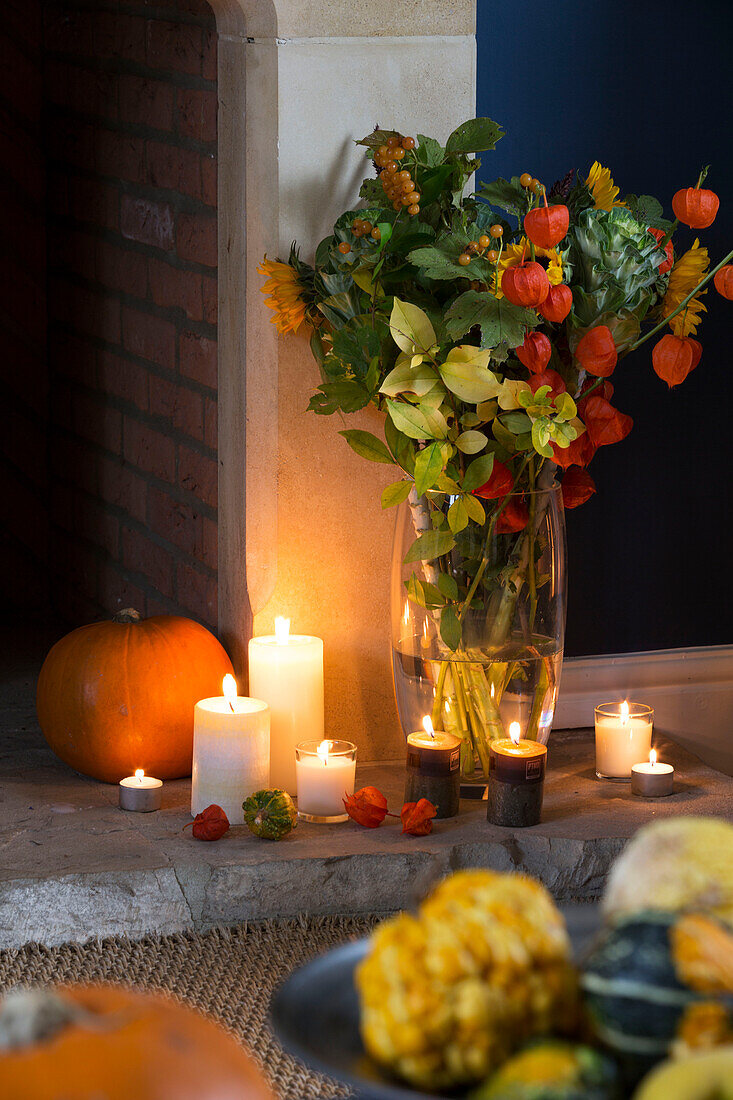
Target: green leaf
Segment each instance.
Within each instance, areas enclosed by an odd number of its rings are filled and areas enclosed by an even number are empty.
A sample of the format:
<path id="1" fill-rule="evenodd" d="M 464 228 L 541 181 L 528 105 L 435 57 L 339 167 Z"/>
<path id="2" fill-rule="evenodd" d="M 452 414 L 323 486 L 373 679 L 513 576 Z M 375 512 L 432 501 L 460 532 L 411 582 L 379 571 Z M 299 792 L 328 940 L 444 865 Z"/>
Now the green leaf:
<path id="1" fill-rule="evenodd" d="M 517 410 L 504 413 L 501 417 L 502 424 L 511 432 L 515 435 L 532 430 L 532 422 L 525 412 Z"/>
<path id="2" fill-rule="evenodd" d="M 441 164 L 422 173 L 421 172 L 419 184 L 421 197 L 420 202 L 423 207 L 438 199 L 454 172 L 454 167 L 449 164 Z"/>
<path id="3" fill-rule="evenodd" d="M 489 479 L 493 470 L 494 458 L 494 454 L 485 454 L 473 460 L 469 465 L 463 478 L 462 487 L 466 492 L 471 492 L 486 483 Z"/>
<path id="4" fill-rule="evenodd" d="M 339 432 L 346 440 L 349 445 L 358 455 L 371 461 L 389 464 L 393 464 L 393 459 L 385 444 L 370 432 L 354 429 Z"/>
<path id="5" fill-rule="evenodd" d="M 440 411 L 413 405 L 388 398 L 386 402 L 391 417 L 397 429 L 412 439 L 442 439 L 447 436 L 448 426 L 445 419 Z"/>
<path id="6" fill-rule="evenodd" d="M 415 152 L 416 159 L 419 164 L 431 167 L 442 164 L 444 156 L 444 149 L 436 139 L 421 134 L 417 134 L 417 146 Z"/>
<path id="7" fill-rule="evenodd" d="M 496 375 L 487 367 L 490 357 L 489 352 L 470 345 L 460 345 L 449 352 L 444 363 L 438 366 L 438 370 L 447 388 L 461 400 L 473 404 L 477 404 L 496 396 L 501 391 L 501 384 Z"/>
<path id="8" fill-rule="evenodd" d="M 443 470 L 446 458 L 445 449 L 441 443 L 435 442 L 418 452 L 415 462 L 415 486 L 418 496 L 422 496 L 427 491 L 432 488 Z"/>
<path id="9" fill-rule="evenodd" d="M 575 403 L 569 393 L 564 393 L 555 398 L 555 419 L 560 422 L 566 422 L 572 420 L 577 414 L 577 408 Z"/>
<path id="10" fill-rule="evenodd" d="M 411 355 L 418 353 L 426 353 L 436 345 L 436 335 L 432 324 L 426 313 L 418 307 L 408 302 L 403 302 L 395 296 L 390 321 L 390 329 L 393 338 L 402 351 Z"/>
<path id="11" fill-rule="evenodd" d="M 413 573 L 406 583 L 406 588 L 409 599 L 428 610 L 433 610 L 445 604 L 445 598 L 436 586 L 426 581 L 422 581 Z"/>
<path id="12" fill-rule="evenodd" d="M 526 329 L 536 327 L 540 319 L 534 310 L 512 304 L 506 298 L 496 299 L 492 293 L 469 290 L 457 298 L 445 314 L 445 326 L 447 334 L 453 339 L 457 339 L 478 324 L 481 330 L 481 346 L 491 348 L 503 342 L 510 348 L 520 346 L 524 341 Z"/>
<path id="13" fill-rule="evenodd" d="M 364 377 L 370 361 L 374 356 L 378 356 L 380 352 L 380 343 L 378 335 L 371 326 L 352 321 L 344 328 L 333 333 L 332 355 L 336 357 L 340 362 L 350 367 L 357 377 Z"/>
<path id="14" fill-rule="evenodd" d="M 461 497 L 460 497 L 451 504 L 447 514 L 448 521 L 451 531 L 456 534 L 465 529 L 469 522 L 469 515 Z"/>
<path id="15" fill-rule="evenodd" d="M 381 507 L 385 509 L 401 503 L 408 498 L 412 486 L 411 482 L 405 480 L 401 480 L 387 486 L 383 491 L 381 495 Z"/>
<path id="16" fill-rule="evenodd" d="M 499 125 L 489 118 L 476 118 L 463 123 L 452 132 L 446 143 L 446 153 L 475 153 L 494 149 L 496 143 L 503 135 L 503 131 Z"/>
<path id="17" fill-rule="evenodd" d="M 379 392 L 393 398 L 402 392 L 410 392 L 422 397 L 428 394 L 439 382 L 439 376 L 433 367 L 428 363 L 421 362 L 413 367 L 409 359 L 400 363 L 386 376 Z"/>
<path id="18" fill-rule="evenodd" d="M 470 493 L 467 493 L 463 499 L 464 505 L 469 516 L 476 524 L 483 525 L 485 522 L 485 511 L 481 501 Z"/>
<path id="19" fill-rule="evenodd" d="M 438 577 L 438 588 L 445 597 L 450 600 L 458 600 L 458 586 L 454 577 L 449 574 L 441 572 Z"/>
<path id="20" fill-rule="evenodd" d="M 321 415 L 331 414 L 338 409 L 346 413 L 355 412 L 367 405 L 370 399 L 369 393 L 358 382 L 347 379 L 342 379 L 337 381 L 325 383 L 319 387 L 319 392 L 312 397 L 309 403 L 308 410 Z"/>
<path id="21" fill-rule="evenodd" d="M 531 436 L 533 446 L 537 453 L 546 458 L 553 458 L 553 453 L 552 448 L 549 443 L 550 435 L 550 421 L 546 417 L 541 417 L 533 422 Z"/>
<path id="22" fill-rule="evenodd" d="M 525 189 L 521 187 L 519 176 L 513 176 L 510 182 L 501 177 L 490 183 L 482 184 L 479 191 L 480 196 L 489 204 L 517 216 L 524 213 L 527 208 L 527 197 Z"/>
<path id="23" fill-rule="evenodd" d="M 455 445 L 463 454 L 476 454 L 484 449 L 489 441 L 487 436 L 482 432 L 474 430 L 467 430 L 460 434 L 455 441 Z"/>
<path id="24" fill-rule="evenodd" d="M 429 561 L 448 553 L 455 545 L 455 541 L 450 531 L 433 530 L 425 532 L 418 537 L 408 551 L 404 558 L 404 563 L 407 564 L 414 561 L 425 560 Z"/>
<path id="25" fill-rule="evenodd" d="M 441 613 L 440 632 L 442 639 L 451 651 L 456 651 L 460 645 L 462 633 L 462 626 L 455 609 L 452 604 L 446 604 Z"/>

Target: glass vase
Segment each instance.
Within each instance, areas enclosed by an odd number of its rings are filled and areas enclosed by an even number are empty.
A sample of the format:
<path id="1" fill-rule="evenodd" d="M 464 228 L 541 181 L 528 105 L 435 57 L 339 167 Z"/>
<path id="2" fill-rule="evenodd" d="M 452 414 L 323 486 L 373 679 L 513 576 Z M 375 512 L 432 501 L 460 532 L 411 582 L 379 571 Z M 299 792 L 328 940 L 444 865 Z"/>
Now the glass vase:
<path id="1" fill-rule="evenodd" d="M 431 720 L 433 728 L 456 733 L 461 739 L 461 772 L 463 781 L 481 783 L 488 775 L 490 741 L 516 735 L 547 744 L 552 724 L 562 663 L 566 607 L 566 563 L 564 513 L 559 485 L 549 487 L 510 495 L 499 501 L 482 501 L 486 519 L 480 523 L 471 519 L 463 529 L 453 533 L 454 546 L 434 559 L 404 562 L 419 535 L 447 526 L 442 522 L 457 497 L 433 491 L 418 498 L 414 490 L 399 508 L 396 521 L 391 582 L 392 651 L 395 697 L 405 737 Z"/>

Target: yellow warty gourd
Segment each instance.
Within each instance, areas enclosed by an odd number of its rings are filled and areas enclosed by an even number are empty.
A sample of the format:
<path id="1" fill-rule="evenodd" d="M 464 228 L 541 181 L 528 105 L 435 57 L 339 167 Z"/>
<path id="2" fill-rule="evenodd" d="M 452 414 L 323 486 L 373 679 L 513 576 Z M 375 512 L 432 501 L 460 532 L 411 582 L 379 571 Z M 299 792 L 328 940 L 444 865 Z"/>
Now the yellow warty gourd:
<path id="1" fill-rule="evenodd" d="M 443 881 L 421 906 L 417 916 L 402 914 L 378 927 L 372 936 L 371 951 L 356 973 L 360 996 L 362 1036 L 367 1050 L 378 1061 L 417 1087 L 435 1089 L 481 1081 L 529 1037 L 571 1025 L 576 1005 L 576 983 L 564 921 L 543 886 L 527 877 L 479 870 L 456 873 Z"/>
<path id="2" fill-rule="evenodd" d="M 692 816 L 672 818 L 651 823 L 638 831 L 611 869 L 603 904 L 604 914 L 609 917 L 651 909 L 671 912 L 690 911 L 706 912 L 733 925 L 733 826 L 722 819 Z"/>

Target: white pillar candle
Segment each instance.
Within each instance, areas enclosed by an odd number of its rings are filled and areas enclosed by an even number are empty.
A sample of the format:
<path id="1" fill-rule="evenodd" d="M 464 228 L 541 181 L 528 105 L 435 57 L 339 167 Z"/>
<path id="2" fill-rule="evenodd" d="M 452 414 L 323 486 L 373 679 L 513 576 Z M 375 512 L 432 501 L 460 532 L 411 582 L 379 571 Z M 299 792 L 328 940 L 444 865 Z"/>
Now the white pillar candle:
<path id="1" fill-rule="evenodd" d="M 214 803 L 224 810 L 231 824 L 242 824 L 244 820 L 242 805 L 244 799 L 256 791 L 269 786 L 270 715 L 267 703 L 260 699 L 237 696 L 235 679 L 227 674 L 224 683 L 224 696 L 202 699 L 195 705 L 191 809 L 193 817 Z"/>
<path id="2" fill-rule="evenodd" d="M 348 817 L 344 809 L 344 797 L 354 794 L 356 758 L 356 746 L 350 742 L 324 740 L 319 743 L 315 741 L 302 742 L 296 748 L 297 801 L 299 815 L 309 820 L 328 822 L 345 821 Z"/>
<path id="3" fill-rule="evenodd" d="M 272 786 L 284 790 L 293 796 L 296 792 L 295 746 L 303 740 L 323 741 L 324 732 L 323 642 L 320 638 L 304 635 L 289 635 L 289 620 L 277 619 L 275 635 L 255 637 L 249 643 L 249 680 L 251 693 L 269 704 L 271 716 L 270 761 L 270 781 Z"/>
<path id="4" fill-rule="evenodd" d="M 620 704 L 601 704 L 595 708 L 596 773 L 599 778 L 630 779 L 632 766 L 650 756 L 654 712 L 652 708 L 642 704 L 624 702 Z"/>

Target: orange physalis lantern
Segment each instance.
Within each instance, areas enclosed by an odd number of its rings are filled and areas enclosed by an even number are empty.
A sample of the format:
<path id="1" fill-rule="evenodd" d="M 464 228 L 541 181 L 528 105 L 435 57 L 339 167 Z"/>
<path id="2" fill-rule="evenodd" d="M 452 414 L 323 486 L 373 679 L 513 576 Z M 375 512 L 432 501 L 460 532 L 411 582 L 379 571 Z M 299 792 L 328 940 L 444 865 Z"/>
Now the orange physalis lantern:
<path id="1" fill-rule="evenodd" d="M 733 264 L 727 264 L 720 269 L 714 276 L 714 285 L 717 291 L 725 298 L 729 300 L 733 300 Z"/>
<path id="2" fill-rule="evenodd" d="M 383 821 L 387 814 L 388 803 L 384 795 L 376 788 L 372 786 L 367 786 L 354 793 L 354 795 L 346 795 L 343 800 L 346 811 L 350 818 L 362 826 L 369 828 L 377 828 Z"/>
<path id="3" fill-rule="evenodd" d="M 574 465 L 569 468 L 562 479 L 561 490 L 564 507 L 569 510 L 585 503 L 596 490 L 595 482 L 585 469 Z"/>
<path id="4" fill-rule="evenodd" d="M 567 392 L 567 387 L 564 381 L 556 370 L 548 368 L 543 371 L 532 375 L 529 380 L 529 384 L 533 393 L 536 393 L 538 389 L 544 386 L 550 386 L 550 396 L 554 399 L 561 394 Z"/>
<path id="5" fill-rule="evenodd" d="M 522 364 L 531 372 L 541 372 L 546 367 L 550 360 L 552 350 L 550 341 L 545 334 L 534 332 L 528 332 L 522 345 L 515 349 L 515 354 Z"/>
<path id="6" fill-rule="evenodd" d="M 513 487 L 513 476 L 507 467 L 495 458 L 493 463 L 492 472 L 488 480 L 482 485 L 473 491 L 473 495 L 489 500 L 503 497 L 510 493 Z"/>
<path id="7" fill-rule="evenodd" d="M 682 383 L 690 372 L 697 366 L 701 356 L 702 348 L 699 342 L 688 337 L 681 337 L 671 334 L 667 334 L 661 338 L 652 351 L 652 359 L 653 367 L 657 375 L 668 384 L 670 388 Z"/>
<path id="8" fill-rule="evenodd" d="M 582 417 L 586 427 L 586 433 L 595 448 L 620 442 L 629 434 L 633 426 L 633 419 L 615 408 L 603 397 L 593 394 L 584 399 Z"/>
<path id="9" fill-rule="evenodd" d="M 569 315 L 573 301 L 571 288 L 564 284 L 554 286 L 550 285 L 547 297 L 539 306 L 539 311 L 545 319 L 553 323 L 561 323 Z"/>
<path id="10" fill-rule="evenodd" d="M 535 246 L 546 249 L 554 248 L 566 235 L 569 227 L 569 211 L 567 206 L 559 204 L 551 206 L 539 207 L 528 212 L 524 220 L 524 226 L 527 237 Z"/>
<path id="11" fill-rule="evenodd" d="M 674 262 L 674 254 L 673 245 L 671 240 L 667 240 L 664 248 L 665 258 L 658 270 L 661 275 L 671 270 Z M 653 235 L 660 245 L 666 235 L 664 231 L 656 228 L 648 227 L 648 232 Z"/>
<path id="12" fill-rule="evenodd" d="M 551 443 L 553 454 L 553 460 L 560 468 L 567 469 L 574 465 L 586 467 L 593 457 L 596 449 L 587 430 L 586 430 L 565 448 L 560 447 L 555 443 Z"/>
<path id="13" fill-rule="evenodd" d="M 599 325 L 589 330 L 581 339 L 574 354 L 583 368 L 590 374 L 600 377 L 607 377 L 611 375 L 617 362 L 618 356 L 611 332 L 606 325 Z"/>
<path id="14" fill-rule="evenodd" d="M 510 497 L 497 519 L 496 528 L 496 533 L 514 533 L 524 529 L 528 523 L 529 517 L 528 507 L 522 495 Z"/>
<path id="15" fill-rule="evenodd" d="M 709 227 L 715 220 L 720 204 L 720 200 L 716 193 L 708 189 L 696 187 L 679 190 L 674 196 L 672 202 L 673 212 L 680 222 L 692 228 L 701 229 Z"/>
<path id="16" fill-rule="evenodd" d="M 540 305 L 547 296 L 550 284 L 545 270 L 536 260 L 517 264 L 506 269 L 502 277 L 501 288 L 508 301 L 515 305 L 532 308 Z"/>

